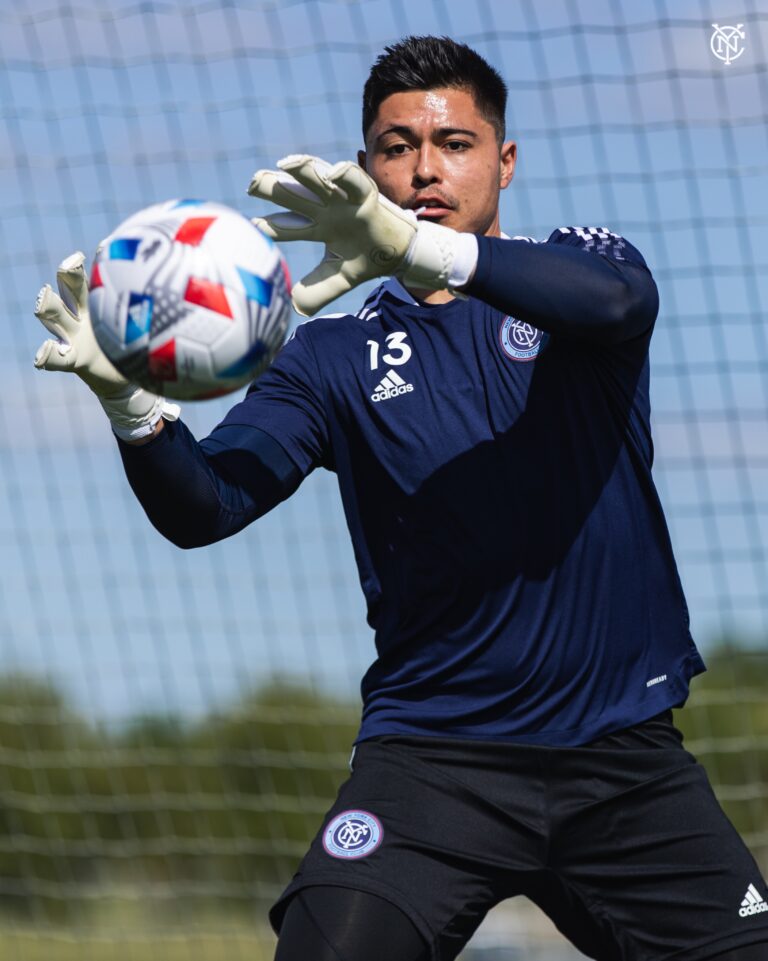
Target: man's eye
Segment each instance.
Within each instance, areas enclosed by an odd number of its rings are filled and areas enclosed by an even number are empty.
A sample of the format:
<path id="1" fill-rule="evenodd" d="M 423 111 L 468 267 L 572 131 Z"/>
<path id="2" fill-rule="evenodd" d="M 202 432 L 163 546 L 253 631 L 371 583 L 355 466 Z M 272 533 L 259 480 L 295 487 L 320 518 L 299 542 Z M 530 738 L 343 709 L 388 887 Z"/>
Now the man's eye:
<path id="1" fill-rule="evenodd" d="M 386 155 L 391 155 L 398 156 L 403 154 L 408 150 L 408 145 L 404 143 L 399 143 L 388 146 L 385 150 Z"/>
<path id="2" fill-rule="evenodd" d="M 451 152 L 458 152 L 465 149 L 469 146 L 466 142 L 460 141 L 447 141 L 445 147 Z"/>

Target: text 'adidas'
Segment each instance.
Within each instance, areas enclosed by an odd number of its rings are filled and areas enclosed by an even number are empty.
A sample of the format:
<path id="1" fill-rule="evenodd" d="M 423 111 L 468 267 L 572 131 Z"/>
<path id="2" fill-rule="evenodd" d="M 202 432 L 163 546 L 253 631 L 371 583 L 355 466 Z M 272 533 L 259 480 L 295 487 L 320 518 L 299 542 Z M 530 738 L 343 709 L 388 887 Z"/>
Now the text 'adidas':
<path id="1" fill-rule="evenodd" d="M 748 888 L 739 911 L 740 917 L 745 917 L 763 912 L 768 911 L 768 905 L 761 897 L 754 885 L 750 884 Z"/>
<path id="2" fill-rule="evenodd" d="M 414 390 L 413 384 L 405 382 L 395 371 L 390 369 L 377 386 L 371 397 L 372 402 L 378 402 L 410 392 Z"/>

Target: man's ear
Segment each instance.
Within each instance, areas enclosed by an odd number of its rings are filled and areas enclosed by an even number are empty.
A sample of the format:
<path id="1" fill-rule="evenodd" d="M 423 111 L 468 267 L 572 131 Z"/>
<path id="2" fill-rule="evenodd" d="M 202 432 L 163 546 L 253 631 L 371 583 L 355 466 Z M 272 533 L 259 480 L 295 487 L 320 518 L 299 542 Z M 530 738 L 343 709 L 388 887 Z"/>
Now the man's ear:
<path id="1" fill-rule="evenodd" d="M 509 184 L 513 178 L 516 161 L 516 143 L 513 141 L 507 141 L 501 146 L 500 159 L 500 168 L 501 174 L 500 183 L 501 189 L 505 189 Z"/>
<path id="2" fill-rule="evenodd" d="M 358 165 L 364 170 L 366 170 L 366 152 L 363 150 L 358 150 Z"/>

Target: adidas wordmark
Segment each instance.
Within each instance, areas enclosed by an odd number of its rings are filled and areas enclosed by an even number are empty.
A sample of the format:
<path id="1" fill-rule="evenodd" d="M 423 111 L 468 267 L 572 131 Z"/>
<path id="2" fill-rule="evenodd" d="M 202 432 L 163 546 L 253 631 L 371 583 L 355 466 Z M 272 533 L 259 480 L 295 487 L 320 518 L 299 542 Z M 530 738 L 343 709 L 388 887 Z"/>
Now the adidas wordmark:
<path id="1" fill-rule="evenodd" d="M 768 911 L 768 905 L 761 897 L 754 885 L 750 884 L 741 905 L 739 912 L 740 917 L 745 917 L 763 912 Z"/>
<path id="2" fill-rule="evenodd" d="M 371 397 L 372 402 L 380 402 L 414 390 L 413 384 L 405 382 L 394 370 L 390 369 L 375 389 Z"/>

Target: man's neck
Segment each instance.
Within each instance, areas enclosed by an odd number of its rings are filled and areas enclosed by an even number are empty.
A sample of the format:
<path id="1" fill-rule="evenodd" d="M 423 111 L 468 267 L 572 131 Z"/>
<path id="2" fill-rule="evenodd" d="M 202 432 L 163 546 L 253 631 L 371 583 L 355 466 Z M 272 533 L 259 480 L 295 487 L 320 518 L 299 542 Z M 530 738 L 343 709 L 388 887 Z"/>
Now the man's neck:
<path id="1" fill-rule="evenodd" d="M 417 289 L 406 287 L 406 290 L 417 300 L 423 303 L 432 304 L 442 304 L 447 303 L 455 299 L 453 294 L 449 291 L 444 289 L 432 291 Z"/>

